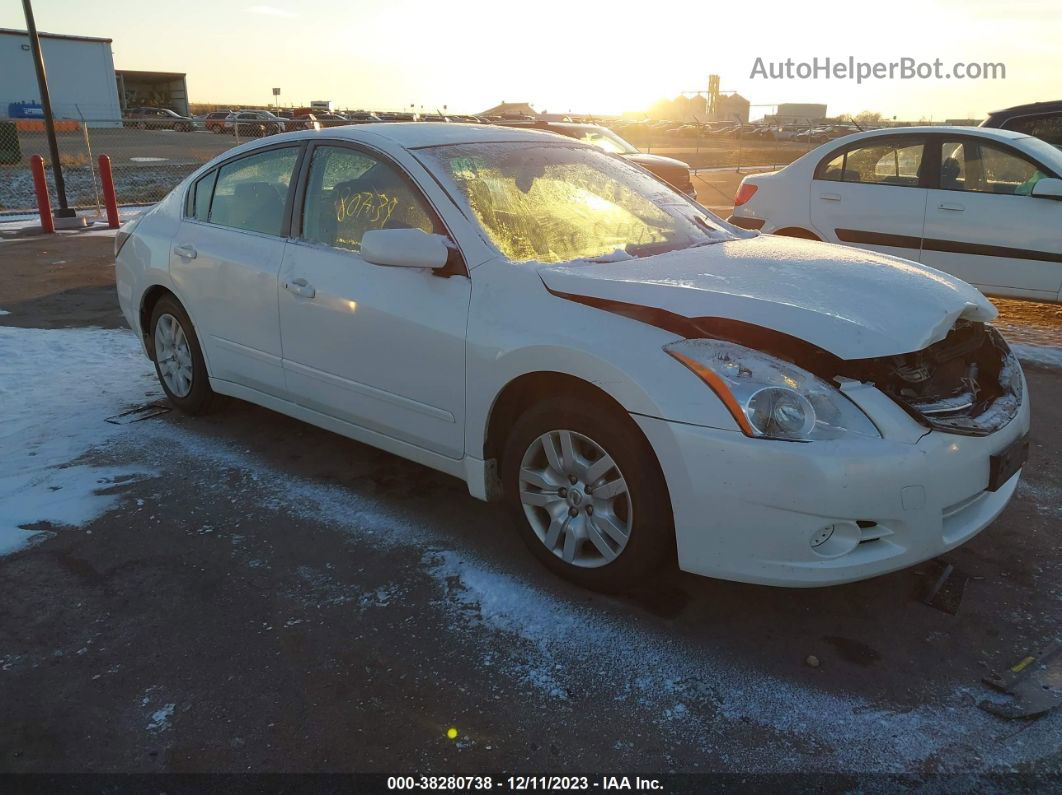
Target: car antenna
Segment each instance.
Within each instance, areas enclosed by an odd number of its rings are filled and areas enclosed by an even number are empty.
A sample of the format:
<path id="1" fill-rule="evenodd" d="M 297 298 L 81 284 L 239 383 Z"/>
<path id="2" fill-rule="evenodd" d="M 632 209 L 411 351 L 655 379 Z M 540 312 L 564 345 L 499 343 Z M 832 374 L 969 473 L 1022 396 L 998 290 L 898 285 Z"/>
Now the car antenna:
<path id="1" fill-rule="evenodd" d="M 850 113 L 849 118 L 852 124 L 857 127 L 858 132 L 863 132 L 864 130 L 862 127 L 855 119 Z"/>

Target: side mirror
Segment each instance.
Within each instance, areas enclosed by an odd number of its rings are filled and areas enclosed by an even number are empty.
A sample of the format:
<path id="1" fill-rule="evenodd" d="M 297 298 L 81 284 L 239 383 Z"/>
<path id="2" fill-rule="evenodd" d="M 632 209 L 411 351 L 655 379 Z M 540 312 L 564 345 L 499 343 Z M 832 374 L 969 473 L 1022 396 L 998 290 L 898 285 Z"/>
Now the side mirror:
<path id="1" fill-rule="evenodd" d="M 363 259 L 373 264 L 397 267 L 405 267 L 433 269 L 443 268 L 447 263 L 449 252 L 444 236 L 428 234 L 418 228 L 372 230 L 365 232 L 362 238 L 360 253 Z"/>
<path id="2" fill-rule="evenodd" d="M 1052 178 L 1043 178 L 1034 184 L 1031 192 L 1031 196 L 1057 200 L 1062 200 L 1062 179 Z"/>

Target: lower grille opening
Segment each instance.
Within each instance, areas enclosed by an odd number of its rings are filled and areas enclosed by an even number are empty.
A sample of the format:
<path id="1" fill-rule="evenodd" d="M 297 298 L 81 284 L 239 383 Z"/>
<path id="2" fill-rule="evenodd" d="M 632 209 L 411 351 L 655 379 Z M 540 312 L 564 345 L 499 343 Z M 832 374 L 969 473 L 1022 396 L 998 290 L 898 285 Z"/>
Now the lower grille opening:
<path id="1" fill-rule="evenodd" d="M 858 520 L 856 523 L 860 529 L 861 533 L 860 544 L 868 543 L 880 540 L 893 533 L 890 529 L 873 521 L 867 520 Z"/>

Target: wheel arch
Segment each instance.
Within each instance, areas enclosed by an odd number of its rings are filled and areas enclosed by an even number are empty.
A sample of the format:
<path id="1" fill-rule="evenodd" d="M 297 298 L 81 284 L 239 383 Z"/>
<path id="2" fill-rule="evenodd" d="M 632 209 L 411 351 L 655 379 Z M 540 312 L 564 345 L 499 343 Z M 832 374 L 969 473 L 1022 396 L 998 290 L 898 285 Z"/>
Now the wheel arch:
<path id="1" fill-rule="evenodd" d="M 143 344 L 149 358 L 154 360 L 154 346 L 150 344 L 150 320 L 155 307 L 160 299 L 165 296 L 171 296 L 183 307 L 184 305 L 170 288 L 160 284 L 154 284 L 145 289 L 142 294 L 138 311 L 139 328 Z"/>
<path id="2" fill-rule="evenodd" d="M 789 226 L 774 231 L 772 234 L 810 240 L 821 241 L 822 239 L 815 233 L 805 228 L 797 226 Z"/>
<path id="3" fill-rule="evenodd" d="M 557 371 L 535 371 L 522 374 L 509 381 L 498 393 L 489 411 L 483 445 L 483 459 L 499 459 L 510 430 L 519 416 L 531 406 L 546 397 L 562 391 L 627 415 L 626 409 L 611 395 L 601 388 L 574 375 Z"/>
<path id="4" fill-rule="evenodd" d="M 561 392 L 575 399 L 583 399 L 623 418 L 633 432 L 641 436 L 652 456 L 652 463 L 656 468 L 664 487 L 667 504 L 671 505 L 670 491 L 657 452 L 648 438 L 619 401 L 599 386 L 573 375 L 557 371 L 534 371 L 524 373 L 510 380 L 497 395 L 491 407 L 487 420 L 483 448 L 483 460 L 492 460 L 499 463 L 510 431 L 523 412 L 545 397 L 556 395 Z"/>

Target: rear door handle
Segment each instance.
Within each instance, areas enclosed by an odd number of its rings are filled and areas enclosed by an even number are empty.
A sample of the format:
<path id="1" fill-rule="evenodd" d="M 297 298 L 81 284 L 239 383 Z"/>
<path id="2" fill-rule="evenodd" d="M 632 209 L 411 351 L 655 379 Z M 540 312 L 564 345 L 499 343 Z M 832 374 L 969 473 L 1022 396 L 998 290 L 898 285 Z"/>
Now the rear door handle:
<path id="1" fill-rule="evenodd" d="M 953 203 L 939 203 L 939 209 L 944 210 L 961 212 L 965 210 L 964 205 Z"/>
<path id="2" fill-rule="evenodd" d="M 286 281 L 284 284 L 285 289 L 299 296 L 311 299 L 315 297 L 315 288 L 307 283 L 304 278 L 297 278 L 290 281 Z"/>
<path id="3" fill-rule="evenodd" d="M 834 193 L 820 193 L 820 199 L 831 201 L 841 201 L 841 195 Z"/>
<path id="4" fill-rule="evenodd" d="M 174 252 L 179 256 L 186 259 L 195 259 L 197 256 L 197 251 L 193 245 L 187 244 L 179 245 L 174 247 Z"/>

